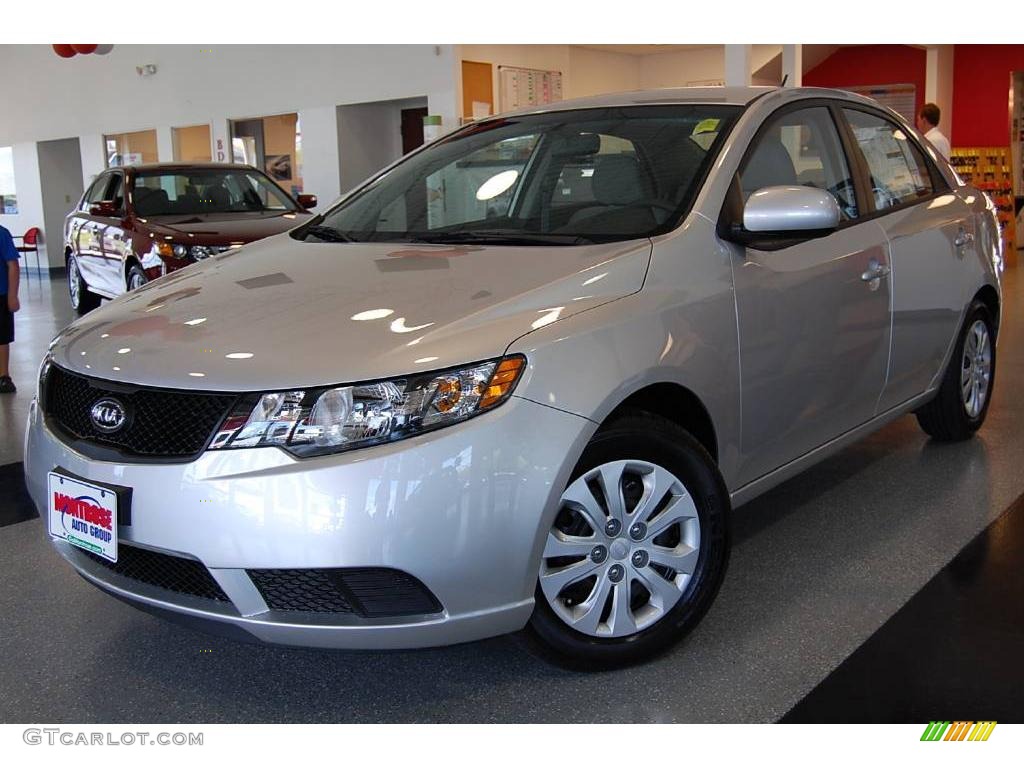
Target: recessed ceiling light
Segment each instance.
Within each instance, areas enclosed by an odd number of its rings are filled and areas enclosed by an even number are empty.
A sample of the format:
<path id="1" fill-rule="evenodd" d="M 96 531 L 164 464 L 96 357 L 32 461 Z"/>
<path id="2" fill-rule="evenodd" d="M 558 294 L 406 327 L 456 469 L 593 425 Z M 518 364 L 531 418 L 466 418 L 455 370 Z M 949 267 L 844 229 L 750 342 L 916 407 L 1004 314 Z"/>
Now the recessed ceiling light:
<path id="1" fill-rule="evenodd" d="M 382 308 L 380 309 L 374 309 L 361 312 L 352 316 L 351 319 L 357 321 L 365 321 L 382 319 L 394 314 L 394 310 L 390 309 Z"/>

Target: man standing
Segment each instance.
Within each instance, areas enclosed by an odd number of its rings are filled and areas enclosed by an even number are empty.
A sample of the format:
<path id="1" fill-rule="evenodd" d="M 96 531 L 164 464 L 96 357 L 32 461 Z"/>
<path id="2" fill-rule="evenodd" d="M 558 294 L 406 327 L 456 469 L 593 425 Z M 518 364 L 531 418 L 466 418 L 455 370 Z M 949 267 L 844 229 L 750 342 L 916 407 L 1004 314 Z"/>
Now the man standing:
<path id="1" fill-rule="evenodd" d="M 19 257 L 10 232 L 0 224 L 0 393 L 15 393 L 16 388 L 10 376 L 9 365 L 9 346 L 14 340 L 14 315 L 20 308 L 18 293 L 20 273 Z"/>
<path id="2" fill-rule="evenodd" d="M 916 126 L 934 147 L 945 159 L 949 160 L 951 148 L 949 141 L 938 129 L 941 113 L 939 107 L 933 103 L 926 103 L 921 108 L 916 119 Z"/>

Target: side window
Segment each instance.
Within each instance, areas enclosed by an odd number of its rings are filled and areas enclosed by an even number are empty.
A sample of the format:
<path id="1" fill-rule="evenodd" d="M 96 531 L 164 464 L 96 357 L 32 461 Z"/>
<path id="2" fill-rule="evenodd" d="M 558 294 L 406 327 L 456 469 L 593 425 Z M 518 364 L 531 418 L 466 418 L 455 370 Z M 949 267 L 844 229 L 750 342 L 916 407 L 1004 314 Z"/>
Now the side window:
<path id="1" fill-rule="evenodd" d="M 122 173 L 115 173 L 111 175 L 110 183 L 105 193 L 105 199 L 113 201 L 117 210 L 122 213 L 124 209 L 124 201 L 123 178 Z"/>
<path id="2" fill-rule="evenodd" d="M 110 180 L 110 174 L 102 174 L 93 182 L 83 200 L 82 210 L 87 212 L 90 206 L 105 199 L 104 195 Z"/>
<path id="3" fill-rule="evenodd" d="M 934 190 L 930 173 L 925 159 L 920 149 L 908 137 L 898 125 L 876 115 L 852 109 L 843 109 L 869 170 L 875 207 L 878 211 L 915 201 L 920 198 L 930 196 Z"/>
<path id="4" fill-rule="evenodd" d="M 858 212 L 854 184 L 831 113 L 825 106 L 790 111 L 770 120 L 740 172 L 740 182 L 744 203 L 754 191 L 765 187 L 781 185 L 801 185 L 826 190 L 836 197 L 845 220 L 857 218 Z"/>

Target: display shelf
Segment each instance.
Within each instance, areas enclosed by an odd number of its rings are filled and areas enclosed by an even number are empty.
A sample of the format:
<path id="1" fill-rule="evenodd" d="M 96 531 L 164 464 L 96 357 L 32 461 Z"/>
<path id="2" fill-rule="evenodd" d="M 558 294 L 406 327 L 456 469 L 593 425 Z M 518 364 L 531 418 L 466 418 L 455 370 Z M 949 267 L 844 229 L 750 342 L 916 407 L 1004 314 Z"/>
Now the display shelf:
<path id="1" fill-rule="evenodd" d="M 1008 264 L 1016 263 L 1016 243 L 1012 155 L 1010 147 L 958 147 L 951 150 L 950 163 L 964 181 L 987 193 L 997 207 L 1006 260 Z"/>

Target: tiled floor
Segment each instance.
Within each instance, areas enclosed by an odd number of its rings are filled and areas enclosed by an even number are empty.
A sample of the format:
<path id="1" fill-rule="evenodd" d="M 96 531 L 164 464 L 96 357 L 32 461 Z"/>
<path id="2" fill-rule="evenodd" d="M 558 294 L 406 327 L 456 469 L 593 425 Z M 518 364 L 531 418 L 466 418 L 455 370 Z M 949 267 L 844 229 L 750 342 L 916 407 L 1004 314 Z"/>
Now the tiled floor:
<path id="1" fill-rule="evenodd" d="M 727 721 L 775 721 L 787 713 L 880 628 L 1024 492 L 1024 321 L 1019 314 L 1024 282 L 1011 272 L 1006 279 L 1006 307 L 995 396 L 985 427 L 974 440 L 953 446 L 930 443 L 909 415 L 736 511 L 734 553 L 722 591 L 703 623 L 686 642 L 655 662 L 625 671 L 588 674 L 556 669 L 529 654 L 518 636 L 437 650 L 387 653 L 338 653 L 252 646 L 199 634 L 158 620 L 115 601 L 80 581 L 51 549 L 38 519 L 0 527 L 0 596 L 4 652 L 0 658 L 0 721 L 199 721 Z M 47 319 L 62 297 L 41 293 L 34 311 L 43 329 L 25 344 L 25 357 L 39 355 L 61 319 Z M 5 442 L 4 462 L 20 458 L 20 443 Z M 21 381 L 31 378 L 33 365 L 24 359 L 15 370 Z M 20 432 L 22 415 L 12 422 L 3 409 L 3 426 Z M 984 717 L 984 713 L 938 714 L 933 717 Z M 4 409 L 17 411 L 24 395 Z"/>

